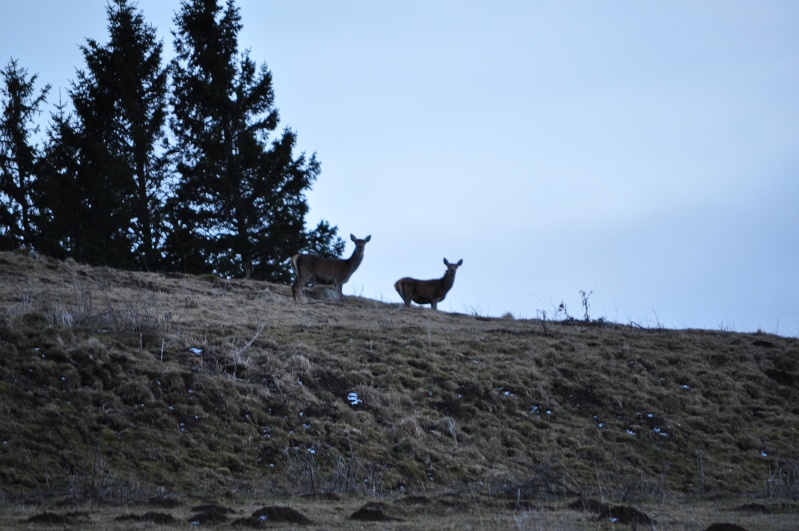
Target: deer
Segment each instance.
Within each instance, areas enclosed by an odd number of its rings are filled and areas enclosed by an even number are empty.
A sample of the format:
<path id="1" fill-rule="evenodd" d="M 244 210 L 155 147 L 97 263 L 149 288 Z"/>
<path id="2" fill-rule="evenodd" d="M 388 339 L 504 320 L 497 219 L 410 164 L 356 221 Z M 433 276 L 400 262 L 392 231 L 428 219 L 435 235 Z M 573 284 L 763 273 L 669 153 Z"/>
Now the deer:
<path id="1" fill-rule="evenodd" d="M 365 245 L 372 239 L 370 235 L 363 239 L 358 239 L 351 233 L 350 238 L 355 244 L 355 249 L 350 259 L 332 259 L 310 254 L 296 254 L 291 257 L 291 264 L 295 274 L 295 281 L 292 285 L 292 294 L 296 302 L 302 302 L 302 290 L 308 282 L 312 282 L 324 285 L 332 285 L 336 290 L 339 301 L 343 303 L 345 299 L 342 292 L 343 286 L 357 269 L 363 260 Z"/>
<path id="2" fill-rule="evenodd" d="M 418 304 L 431 304 L 432 310 L 437 310 L 437 303 L 443 301 L 454 284 L 455 275 L 457 270 L 463 263 L 462 259 L 455 263 L 450 263 L 445 257 L 443 261 L 447 268 L 442 279 L 421 280 L 405 277 L 400 279 L 393 285 L 404 302 L 404 307 L 410 307 L 412 301 Z"/>

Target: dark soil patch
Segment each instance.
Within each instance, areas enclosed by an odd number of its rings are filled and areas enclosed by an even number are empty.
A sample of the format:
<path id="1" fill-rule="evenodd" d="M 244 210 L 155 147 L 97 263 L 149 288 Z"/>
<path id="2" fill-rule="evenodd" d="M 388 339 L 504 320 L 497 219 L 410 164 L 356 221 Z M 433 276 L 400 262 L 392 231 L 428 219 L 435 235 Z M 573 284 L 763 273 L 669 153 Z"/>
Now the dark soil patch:
<path id="1" fill-rule="evenodd" d="M 590 512 L 598 514 L 598 515 L 611 510 L 610 506 L 593 499 L 585 499 L 581 498 L 568 505 L 568 508 L 572 510 Z"/>
<path id="2" fill-rule="evenodd" d="M 192 507 L 191 510 L 198 513 L 203 512 L 211 512 L 221 514 L 233 514 L 235 511 L 229 508 L 215 504 L 205 504 Z"/>
<path id="3" fill-rule="evenodd" d="M 196 513 L 188 519 L 188 522 L 193 525 L 218 525 L 227 522 L 229 518 L 228 515 L 234 512 L 232 509 L 211 504 L 212 505 L 202 505 L 192 508 Z"/>
<path id="4" fill-rule="evenodd" d="M 735 524 L 725 523 L 714 523 L 705 529 L 705 531 L 748 531 L 747 529 L 742 527 Z"/>
<path id="5" fill-rule="evenodd" d="M 600 513 L 599 520 L 610 519 L 616 523 L 630 525 L 644 524 L 649 525 L 655 523 L 646 514 L 632 507 L 626 506 L 616 506 L 618 507 L 613 507 Z"/>
<path id="6" fill-rule="evenodd" d="M 180 501 L 178 499 L 169 497 L 154 497 L 147 500 L 147 505 L 164 508 L 175 508 L 180 505 Z"/>
<path id="7" fill-rule="evenodd" d="M 234 527 L 244 527 L 256 529 L 267 529 L 270 525 L 266 518 L 262 519 L 257 518 L 253 517 L 246 517 L 234 520 L 231 525 Z"/>
<path id="8" fill-rule="evenodd" d="M 291 523 L 303 525 L 309 525 L 314 523 L 312 521 L 299 512 L 288 507 L 274 506 L 264 507 L 254 512 L 250 517 L 263 521 L 272 522 Z"/>
<path id="9" fill-rule="evenodd" d="M 389 516 L 384 512 L 385 504 L 370 502 L 353 513 L 349 518 L 352 520 L 376 522 L 403 521 L 402 519 Z"/>
<path id="10" fill-rule="evenodd" d="M 733 510 L 738 512 L 759 513 L 765 513 L 769 512 L 768 508 L 764 505 L 757 503 L 748 503 L 750 504 L 745 504 L 734 508 Z"/>
<path id="11" fill-rule="evenodd" d="M 142 515 L 130 514 L 121 515 L 115 518 L 116 521 L 150 522 L 161 525 L 171 524 L 176 522 L 175 518 L 170 513 L 148 512 Z"/>
<path id="12" fill-rule="evenodd" d="M 755 340 L 752 344 L 759 347 L 766 348 L 777 348 L 776 344 L 770 341 L 764 340 Z"/>
<path id="13" fill-rule="evenodd" d="M 89 513 L 76 511 L 64 514 L 60 514 L 48 512 L 41 513 L 37 515 L 32 516 L 26 520 L 21 521 L 21 523 L 29 523 L 49 525 L 73 525 L 90 520 Z"/>

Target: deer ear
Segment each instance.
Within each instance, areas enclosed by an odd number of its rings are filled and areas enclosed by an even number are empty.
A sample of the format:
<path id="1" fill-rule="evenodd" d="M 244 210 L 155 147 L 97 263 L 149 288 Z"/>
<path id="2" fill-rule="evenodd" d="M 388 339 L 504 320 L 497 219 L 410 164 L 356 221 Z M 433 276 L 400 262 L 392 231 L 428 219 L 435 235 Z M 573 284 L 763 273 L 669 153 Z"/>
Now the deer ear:
<path id="1" fill-rule="evenodd" d="M 368 235 L 364 240 L 365 242 L 369 242 L 371 238 L 371 235 Z"/>
<path id="2" fill-rule="evenodd" d="M 444 264 L 448 266 L 450 265 L 447 259 L 445 258 L 444 257 L 443 262 Z"/>
<path id="3" fill-rule="evenodd" d="M 463 263 L 463 259 L 460 259 L 458 263 L 456 264 L 459 266 L 461 266 Z"/>
<path id="4" fill-rule="evenodd" d="M 356 240 L 355 236 L 352 234 L 350 234 L 350 237 L 353 242 Z"/>

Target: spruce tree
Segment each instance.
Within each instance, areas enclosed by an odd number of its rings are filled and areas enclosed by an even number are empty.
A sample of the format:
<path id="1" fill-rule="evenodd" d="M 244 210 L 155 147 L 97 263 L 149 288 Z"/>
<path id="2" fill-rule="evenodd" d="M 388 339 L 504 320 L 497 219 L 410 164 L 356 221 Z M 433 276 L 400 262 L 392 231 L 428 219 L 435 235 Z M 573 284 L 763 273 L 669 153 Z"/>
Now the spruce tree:
<path id="1" fill-rule="evenodd" d="M 77 239 L 80 231 L 79 220 L 86 216 L 84 201 L 81 190 L 76 186 L 80 169 L 80 142 L 77 125 L 74 116 L 68 112 L 67 106 L 63 101 L 59 101 L 48 125 L 46 142 L 40 168 L 41 173 L 34 191 L 36 204 L 38 208 L 38 225 L 42 228 L 37 238 L 37 249 L 46 254 L 60 259 L 79 256 Z"/>
<path id="2" fill-rule="evenodd" d="M 320 173 L 320 165 L 315 156 L 295 155 L 296 134 L 287 128 L 273 137 L 279 122 L 272 85 L 272 76 L 265 63 L 257 67 L 247 51 L 238 53 L 238 34 L 242 27 L 239 12 L 231 0 L 222 6 L 215 0 L 184 0 L 175 19 L 175 59 L 173 63 L 172 128 L 176 137 L 178 182 L 169 211 L 172 216 L 167 248 L 172 267 L 193 273 L 212 273 L 227 277 L 251 277 L 285 282 L 291 280 L 287 258 L 312 243 L 327 254 L 340 255 L 344 243 L 335 236 L 336 229 L 323 222 L 313 231 L 305 232 L 305 217 L 309 209 L 304 194 Z"/>
<path id="3" fill-rule="evenodd" d="M 39 170 L 40 157 L 39 148 L 33 144 L 31 137 L 38 133 L 40 127 L 34 122 L 50 89 L 48 84 L 37 93 L 35 86 L 38 75 L 28 76 L 26 69 L 19 67 L 17 60 L 11 59 L 8 64 L 2 71 L 3 85 L 0 91 L 2 95 L 2 116 L 0 116 L 0 250 L 10 250 L 25 246 L 30 248 L 35 246 L 37 227 L 36 221 L 35 188 Z"/>
<path id="4" fill-rule="evenodd" d="M 86 64 L 85 70 L 79 70 L 69 92 L 75 115 L 66 116 L 62 108 L 51 130 L 49 150 L 58 155 L 52 162 L 43 187 L 51 194 L 67 195 L 79 200 L 77 205 L 48 205 L 49 221 L 56 231 L 63 231 L 61 242 L 71 256 L 86 262 L 128 268 L 149 268 L 160 264 L 160 245 L 163 239 L 164 182 L 168 174 L 167 158 L 160 146 L 165 138 L 167 74 L 161 63 L 162 43 L 156 40 L 156 32 L 127 0 L 112 0 L 107 6 L 109 41 L 106 45 L 89 38 L 81 48 Z"/>

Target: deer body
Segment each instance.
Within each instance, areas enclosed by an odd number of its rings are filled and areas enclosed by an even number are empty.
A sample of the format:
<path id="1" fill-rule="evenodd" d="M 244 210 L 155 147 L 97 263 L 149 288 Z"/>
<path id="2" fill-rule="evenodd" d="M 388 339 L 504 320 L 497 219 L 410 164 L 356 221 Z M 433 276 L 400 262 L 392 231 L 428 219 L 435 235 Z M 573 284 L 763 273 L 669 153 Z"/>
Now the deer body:
<path id="1" fill-rule="evenodd" d="M 331 285 L 335 287 L 339 300 L 344 302 L 344 297 L 342 291 L 343 286 L 357 269 L 363 260 L 365 244 L 370 241 L 370 235 L 363 239 L 359 239 L 351 234 L 351 240 L 357 245 L 350 259 L 331 259 L 309 254 L 297 254 L 291 257 L 291 263 L 295 273 L 295 281 L 292 287 L 292 293 L 295 301 L 302 301 L 302 289 L 309 282 L 325 285 Z"/>
<path id="2" fill-rule="evenodd" d="M 456 263 L 450 263 L 444 257 L 444 264 L 448 267 L 442 279 L 423 280 L 419 280 L 408 277 L 401 278 L 394 285 L 395 289 L 404 301 L 404 307 L 410 307 L 412 301 L 418 304 L 431 304 L 432 310 L 437 310 L 437 303 L 443 301 L 453 285 L 457 268 L 462 265 L 463 259 Z"/>

